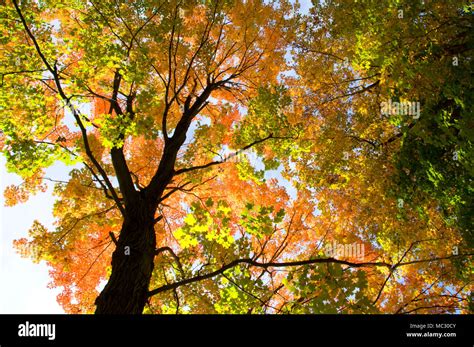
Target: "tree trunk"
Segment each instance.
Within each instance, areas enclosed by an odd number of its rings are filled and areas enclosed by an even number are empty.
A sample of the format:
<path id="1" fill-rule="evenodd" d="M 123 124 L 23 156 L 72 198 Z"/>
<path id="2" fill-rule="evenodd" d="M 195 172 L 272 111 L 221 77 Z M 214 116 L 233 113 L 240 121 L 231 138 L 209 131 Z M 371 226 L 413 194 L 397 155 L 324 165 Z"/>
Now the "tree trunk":
<path id="1" fill-rule="evenodd" d="M 137 204 L 126 208 L 126 217 L 123 223 L 117 246 L 112 256 L 112 271 L 110 279 L 101 293 L 96 300 L 96 314 L 142 314 L 144 308 L 147 301 L 147 293 L 153 269 L 156 244 L 156 238 L 154 228 L 154 217 L 155 209 L 153 203 L 140 198 Z"/>
<path id="2" fill-rule="evenodd" d="M 177 153 L 186 139 L 186 132 L 189 127 L 191 119 L 199 111 L 198 107 L 205 99 L 201 100 L 196 104 L 182 118 L 176 127 L 174 136 L 167 141 L 156 173 L 147 187 L 139 193 L 135 191 L 125 163 L 123 152 L 112 151 L 112 157 L 119 182 L 124 194 L 125 202 L 125 217 L 115 251 L 112 256 L 112 271 L 110 279 L 101 293 L 96 300 L 96 314 L 142 314 L 147 301 L 149 285 L 154 266 L 154 260 L 156 249 L 156 238 L 154 228 L 154 217 L 156 209 L 166 187 L 173 177 Z M 209 96 L 211 89 L 206 89 L 205 98 Z"/>

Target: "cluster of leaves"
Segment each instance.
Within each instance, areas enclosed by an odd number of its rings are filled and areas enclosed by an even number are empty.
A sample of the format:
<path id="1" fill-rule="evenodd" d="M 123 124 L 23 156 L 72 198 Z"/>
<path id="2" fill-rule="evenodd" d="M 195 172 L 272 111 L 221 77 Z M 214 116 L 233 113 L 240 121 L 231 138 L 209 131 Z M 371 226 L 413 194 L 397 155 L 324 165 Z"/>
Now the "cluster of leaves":
<path id="1" fill-rule="evenodd" d="M 301 271 L 290 273 L 283 283 L 289 286 L 290 289 L 297 299 L 287 308 L 289 313 L 325 313 L 329 314 L 344 313 L 378 313 L 377 307 L 373 305 L 369 297 L 365 296 L 368 282 L 364 271 L 350 271 L 337 264 L 329 264 L 326 266 L 319 266 L 311 268 L 305 268 Z"/>

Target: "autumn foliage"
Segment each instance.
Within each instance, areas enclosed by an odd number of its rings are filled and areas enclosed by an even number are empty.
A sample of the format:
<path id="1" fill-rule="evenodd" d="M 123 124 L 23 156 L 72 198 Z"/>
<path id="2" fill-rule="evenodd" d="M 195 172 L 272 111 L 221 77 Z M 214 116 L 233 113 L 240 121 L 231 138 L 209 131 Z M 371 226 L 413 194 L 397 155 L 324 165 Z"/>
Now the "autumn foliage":
<path id="1" fill-rule="evenodd" d="M 68 181 L 55 182 L 54 231 L 43 227 L 40 215 L 25 238 L 15 241 L 18 251 L 37 262 L 45 261 L 50 268 L 51 286 L 63 289 L 57 300 L 68 313 L 324 313 L 472 313 L 473 132 L 472 49 L 472 7 L 455 1 L 316 2 L 306 15 L 298 11 L 299 5 L 289 1 L 234 0 L 230 1 L 23 1 L 11 0 L 0 8 L 0 105 L 1 149 L 8 161 L 8 169 L 24 178 L 22 185 L 6 187 L 5 196 L 8 207 L 24 201 L 52 184 L 44 169 L 62 160 L 70 168 Z M 420 102 L 420 115 L 381 112 L 382 102 Z"/>

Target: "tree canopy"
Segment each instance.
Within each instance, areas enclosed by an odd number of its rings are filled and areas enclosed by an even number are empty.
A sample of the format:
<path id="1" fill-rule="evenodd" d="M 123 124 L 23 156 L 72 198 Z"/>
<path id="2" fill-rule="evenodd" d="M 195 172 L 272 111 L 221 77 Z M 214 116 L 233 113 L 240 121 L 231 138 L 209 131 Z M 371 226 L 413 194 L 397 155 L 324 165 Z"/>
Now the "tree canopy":
<path id="1" fill-rule="evenodd" d="M 52 287 L 63 288 L 58 300 L 67 313 L 421 313 L 472 312 L 473 198 L 473 92 L 472 87 L 473 7 L 460 1 L 314 1 L 309 13 L 300 13 L 298 2 L 252 0 L 28 1 L 8 0 L 0 9 L 0 147 L 10 171 L 22 176 L 23 183 L 5 189 L 6 205 L 13 206 L 44 190 L 53 178 L 45 176 L 45 169 L 61 160 L 70 168 L 68 181 L 55 181 L 54 231 L 43 226 L 40 215 L 27 236 L 14 243 L 23 256 L 49 264 Z"/>

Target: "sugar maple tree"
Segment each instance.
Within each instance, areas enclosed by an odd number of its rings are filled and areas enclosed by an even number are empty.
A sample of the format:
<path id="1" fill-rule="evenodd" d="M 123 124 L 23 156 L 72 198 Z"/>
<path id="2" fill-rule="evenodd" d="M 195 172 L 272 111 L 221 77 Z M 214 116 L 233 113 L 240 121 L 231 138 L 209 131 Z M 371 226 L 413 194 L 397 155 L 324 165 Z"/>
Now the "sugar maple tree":
<path id="1" fill-rule="evenodd" d="M 55 230 L 48 230 L 37 220 L 31 228 L 29 238 L 15 242 L 20 251 L 37 261 L 45 260 L 51 268 L 52 286 L 63 287 L 58 300 L 69 313 L 294 313 L 449 312 L 469 310 L 469 270 L 472 245 L 463 230 L 469 215 L 465 202 L 470 191 L 457 181 L 452 187 L 459 197 L 450 211 L 446 197 L 430 179 L 408 198 L 401 193 L 406 185 L 404 161 L 417 146 L 402 147 L 400 131 L 417 129 L 398 120 L 380 118 L 379 99 L 373 94 L 389 96 L 395 82 L 414 83 L 410 78 L 393 78 L 394 61 L 423 50 L 422 44 L 393 58 L 375 44 L 384 42 L 394 30 L 369 30 L 376 19 L 398 10 L 388 5 L 374 10 L 369 3 L 356 6 L 351 24 L 342 21 L 349 6 L 343 1 L 315 5 L 309 17 L 298 15 L 294 4 L 286 1 L 61 1 L 12 1 L 1 8 L 1 83 L 0 106 L 1 145 L 10 169 L 23 177 L 23 184 L 6 188 L 7 205 L 26 201 L 29 195 L 45 189 L 44 169 L 60 160 L 72 166 L 68 181 L 56 183 Z M 433 8 L 431 13 L 452 18 L 463 54 L 471 48 L 461 34 L 466 21 L 454 4 Z M 364 255 L 325 255 L 326 244 L 363 244 Z M 465 181 L 472 177 L 470 156 L 472 135 L 467 134 L 462 142 L 462 168 L 456 168 Z M 407 70 L 448 68 L 428 51 L 425 65 L 402 61 Z M 422 99 L 423 86 L 443 86 L 444 81 L 431 77 L 406 97 Z M 460 122 L 466 121 L 468 103 L 444 104 L 443 112 L 459 104 Z M 466 79 L 461 74 L 447 74 L 452 86 Z M 446 222 L 446 214 L 463 216 L 464 223 Z M 362 42 L 365 32 L 372 32 L 371 47 Z M 293 48 L 294 66 L 284 57 Z M 440 33 L 439 42 L 449 42 L 450 35 Z M 432 31 L 433 22 L 427 20 L 422 30 Z M 413 19 L 420 13 L 414 10 L 406 15 Z M 422 178 L 427 164 L 416 173 Z M 340 67 L 332 59 L 346 61 Z"/>

